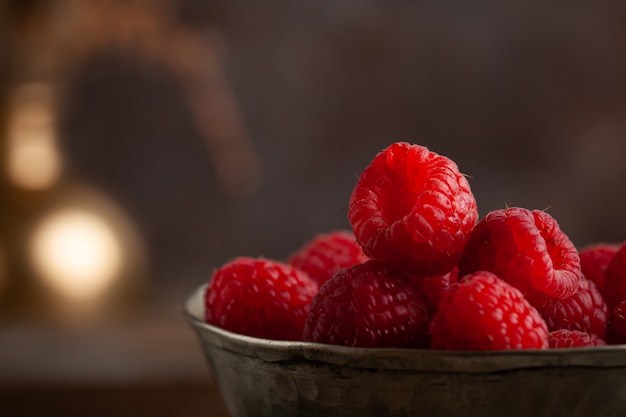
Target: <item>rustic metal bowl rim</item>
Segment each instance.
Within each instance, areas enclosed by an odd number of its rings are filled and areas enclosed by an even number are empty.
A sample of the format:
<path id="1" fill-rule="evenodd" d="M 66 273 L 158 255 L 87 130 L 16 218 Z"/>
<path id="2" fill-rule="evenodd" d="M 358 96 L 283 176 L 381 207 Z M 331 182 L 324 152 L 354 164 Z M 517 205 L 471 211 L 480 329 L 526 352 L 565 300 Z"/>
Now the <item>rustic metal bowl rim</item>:
<path id="1" fill-rule="evenodd" d="M 617 345 L 583 348 L 532 350 L 467 351 L 447 351 L 426 349 L 378 348 L 351 347 L 298 341 L 281 341 L 258 338 L 231 332 L 206 323 L 203 316 L 203 296 L 207 283 L 193 290 L 183 304 L 183 315 L 200 337 L 202 344 L 209 344 L 213 348 L 223 349 L 242 356 L 265 362 L 285 363 L 302 361 L 331 366 L 346 366 L 376 370 L 397 371 L 453 372 L 485 373 L 530 368 L 565 367 L 595 368 L 626 367 L 626 345 Z"/>

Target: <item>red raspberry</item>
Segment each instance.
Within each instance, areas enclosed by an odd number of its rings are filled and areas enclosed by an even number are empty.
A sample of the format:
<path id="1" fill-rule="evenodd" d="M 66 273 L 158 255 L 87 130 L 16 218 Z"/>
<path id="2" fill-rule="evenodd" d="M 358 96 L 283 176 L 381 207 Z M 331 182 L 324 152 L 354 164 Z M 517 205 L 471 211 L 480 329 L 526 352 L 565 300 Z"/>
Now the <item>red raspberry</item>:
<path id="1" fill-rule="evenodd" d="M 539 349 L 548 347 L 547 337 L 548 333 L 546 324 L 536 309 L 530 305 L 521 292 L 492 273 L 485 271 L 481 271 L 463 277 L 459 282 L 452 285 L 444 295 L 437 313 L 431 323 L 431 345 L 432 349 L 457 350 Z"/>
<path id="2" fill-rule="evenodd" d="M 435 316 L 441 299 L 451 284 L 458 281 L 458 269 L 455 267 L 452 271 L 442 276 L 428 277 L 414 276 L 408 275 L 413 282 L 416 293 L 423 298 L 426 304 L 428 315 L 431 318 Z"/>
<path id="3" fill-rule="evenodd" d="M 606 342 L 597 335 L 577 330 L 560 329 L 550 332 L 548 335 L 548 340 L 549 348 L 553 349 L 556 348 L 568 348 L 587 347 L 606 346 Z"/>
<path id="4" fill-rule="evenodd" d="M 421 298 L 416 295 L 410 281 L 384 263 L 373 260 L 340 270 L 321 287 L 319 292 L 312 301 L 311 308 L 302 336 L 303 341 L 349 346 L 370 347 L 424 348 L 428 345 L 428 321 L 425 304 Z"/>
<path id="5" fill-rule="evenodd" d="M 619 249 L 620 245 L 609 243 L 596 243 L 579 250 L 579 254 L 581 266 L 581 271 L 586 278 L 594 282 L 597 288 L 604 297 L 605 276 L 607 265 Z"/>
<path id="6" fill-rule="evenodd" d="M 351 195 L 348 216 L 354 232 L 366 255 L 381 261 L 405 264 L 409 268 L 423 276 L 442 275 L 451 271 L 456 264 L 470 232 L 478 218 L 476 202 L 467 180 L 452 160 L 429 151 L 426 147 L 398 141 L 377 154 L 370 164 L 362 173 Z"/>
<path id="7" fill-rule="evenodd" d="M 622 301 L 626 300 L 626 243 L 620 246 L 620 247 L 608 264 L 605 273 L 604 293 L 605 299 L 610 309 L 614 308 L 616 306 Z"/>
<path id="8" fill-rule="evenodd" d="M 606 338 L 607 343 L 612 345 L 619 344 L 626 344 L 626 300 L 624 300 L 611 310 L 611 313 L 607 321 Z"/>
<path id="9" fill-rule="evenodd" d="M 482 270 L 490 271 L 520 290 L 534 306 L 540 307 L 547 298 L 566 298 L 572 296 L 577 290 L 581 272 L 577 249 L 567 236 L 561 231 L 555 219 L 545 212 L 514 207 L 490 212 L 477 224 L 469 239 L 459 262 L 459 276 Z"/>
<path id="10" fill-rule="evenodd" d="M 205 316 L 208 323 L 230 331 L 255 337 L 279 340 L 299 340 L 309 309 L 310 302 L 318 289 L 316 283 L 303 272 L 291 266 L 275 261 L 259 258 L 240 257 L 226 264 L 215 272 L 208 286 L 205 296 Z"/>
<path id="11" fill-rule="evenodd" d="M 596 287 L 594 282 L 586 279 L 582 279 L 575 294 L 570 297 L 563 299 L 551 299 L 547 305 L 539 310 L 547 325 L 549 330 L 553 331 L 561 329 L 576 330 L 594 334 L 604 339 L 609 310 L 602 296 Z"/>
<path id="12" fill-rule="evenodd" d="M 351 231 L 341 230 L 337 230 L 325 234 L 317 235 L 297 251 L 289 257 L 288 263 L 309 274 L 309 276 L 317 282 L 320 287 L 338 270 L 345 267 L 349 267 L 356 264 L 363 263 L 369 259 L 363 252 L 354 235 Z"/>

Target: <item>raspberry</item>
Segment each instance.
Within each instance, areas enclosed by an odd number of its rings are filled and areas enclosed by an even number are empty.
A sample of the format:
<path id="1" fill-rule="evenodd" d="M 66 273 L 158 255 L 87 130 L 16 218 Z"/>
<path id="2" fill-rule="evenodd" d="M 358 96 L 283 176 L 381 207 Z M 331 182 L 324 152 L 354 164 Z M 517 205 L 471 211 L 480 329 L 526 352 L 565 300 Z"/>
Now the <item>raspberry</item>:
<path id="1" fill-rule="evenodd" d="M 576 330 L 594 334 L 604 339 L 605 337 L 606 326 L 609 310 L 600 293 L 597 289 L 594 282 L 586 279 L 582 279 L 575 294 L 570 297 L 563 299 L 553 299 L 549 301 L 547 305 L 539 310 L 547 325 L 549 330 L 553 331 L 561 329 Z"/>
<path id="2" fill-rule="evenodd" d="M 604 291 L 605 299 L 610 309 L 614 308 L 616 306 L 622 301 L 626 300 L 626 243 L 620 246 L 618 250 L 608 264 L 606 268 L 605 275 Z"/>
<path id="3" fill-rule="evenodd" d="M 436 314 L 440 301 L 450 285 L 458 280 L 458 269 L 455 267 L 452 271 L 444 275 L 432 277 L 425 277 L 408 275 L 412 281 L 417 294 L 423 298 L 426 304 L 428 315 L 431 319 Z"/>
<path id="4" fill-rule="evenodd" d="M 605 295 L 604 286 L 606 269 L 610 261 L 619 249 L 620 245 L 609 243 L 596 243 L 579 250 L 579 254 L 581 266 L 581 271 L 586 278 L 594 282 L 597 288 L 603 296 Z"/>
<path id="5" fill-rule="evenodd" d="M 409 280 L 385 264 L 374 260 L 339 270 L 320 290 L 311 303 L 311 309 L 301 338 L 305 341 L 349 346 L 370 347 L 425 348 L 428 344 L 428 321 L 425 304 L 421 298 L 416 295 Z"/>
<path id="6" fill-rule="evenodd" d="M 560 329 L 550 332 L 548 335 L 548 340 L 549 348 L 553 349 L 556 348 L 567 348 L 588 347 L 605 346 L 606 342 L 597 335 L 577 330 Z"/>
<path id="7" fill-rule="evenodd" d="M 226 264 L 214 273 L 205 294 L 205 317 L 207 322 L 230 331 L 255 337 L 279 340 L 299 340 L 309 309 L 310 302 L 318 289 L 316 283 L 303 272 L 291 266 L 279 262 L 261 258 L 240 257 Z"/>
<path id="8" fill-rule="evenodd" d="M 366 262 L 369 258 L 363 254 L 362 249 L 351 231 L 341 230 L 337 230 L 325 234 L 317 235 L 297 251 L 288 258 L 288 263 L 305 272 L 321 286 L 339 269 L 361 263 Z"/>
<path id="9" fill-rule="evenodd" d="M 548 331 L 546 324 L 536 309 L 530 305 L 521 292 L 492 273 L 485 271 L 481 271 L 463 277 L 458 283 L 452 284 L 442 298 L 438 311 L 430 325 L 432 349 L 457 350 L 539 349 L 548 347 L 547 335 Z"/>
<path id="10" fill-rule="evenodd" d="M 467 180 L 452 160 L 430 151 L 425 147 L 398 141 L 377 154 L 369 165 L 362 173 L 350 197 L 348 217 L 358 241 L 363 247 L 365 254 L 374 259 L 401 264 L 423 276 L 436 276 L 448 273 L 456 264 L 470 232 L 478 218 L 476 202 Z"/>
<path id="11" fill-rule="evenodd" d="M 611 310 L 611 313 L 607 321 L 606 338 L 607 343 L 612 345 L 617 344 L 626 344 L 626 300 L 621 302 Z"/>
<path id="12" fill-rule="evenodd" d="M 560 229 L 555 219 L 543 211 L 513 207 L 490 212 L 476 225 L 468 241 L 458 265 L 460 276 L 482 270 L 490 271 L 520 290 L 538 308 L 549 298 L 568 298 L 576 292 L 581 275 L 580 262 L 577 250 L 572 242 Z"/>

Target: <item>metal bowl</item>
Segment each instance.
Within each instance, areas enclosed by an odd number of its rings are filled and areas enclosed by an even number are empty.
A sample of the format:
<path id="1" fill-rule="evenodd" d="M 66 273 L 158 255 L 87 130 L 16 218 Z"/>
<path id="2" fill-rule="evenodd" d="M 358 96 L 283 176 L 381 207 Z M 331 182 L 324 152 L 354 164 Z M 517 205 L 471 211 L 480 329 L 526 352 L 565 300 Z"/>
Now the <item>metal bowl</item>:
<path id="1" fill-rule="evenodd" d="M 488 352 L 456 352 L 431 350 L 354 348 L 311 343 L 266 340 L 232 333 L 204 323 L 203 296 L 206 286 L 201 286 L 187 299 L 184 308 L 186 318 L 198 335 L 212 375 L 217 384 L 232 417 L 269 416 L 335 416 L 348 417 L 417 416 L 492 417 L 551 416 L 583 417 L 598 416 L 614 417 L 626 415 L 626 346 L 541 350 L 519 350 Z"/>

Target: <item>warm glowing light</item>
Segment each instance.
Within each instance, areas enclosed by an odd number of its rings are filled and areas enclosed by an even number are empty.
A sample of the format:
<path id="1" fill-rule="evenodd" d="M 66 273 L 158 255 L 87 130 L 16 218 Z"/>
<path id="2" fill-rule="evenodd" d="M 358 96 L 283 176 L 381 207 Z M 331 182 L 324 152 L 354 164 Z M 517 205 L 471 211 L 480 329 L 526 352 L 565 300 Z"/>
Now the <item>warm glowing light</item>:
<path id="1" fill-rule="evenodd" d="M 43 130 L 37 133 L 42 136 L 34 135 L 31 131 L 29 135 L 24 135 L 11 144 L 8 155 L 7 167 L 10 179 L 15 184 L 23 188 L 30 189 L 43 189 L 52 185 L 59 176 L 61 168 L 60 157 L 58 151 L 46 137 L 50 133 Z"/>
<path id="2" fill-rule="evenodd" d="M 46 218 L 36 231 L 34 236 L 32 252 L 35 265 L 44 279 L 52 288 L 63 296 L 76 300 L 90 300 L 102 295 L 113 283 L 121 267 L 122 259 L 121 243 L 111 227 L 102 218 L 86 210 L 67 209 L 53 214 Z"/>
<path id="3" fill-rule="evenodd" d="M 17 186 L 28 189 L 43 189 L 49 187 L 58 179 L 61 169 L 61 158 L 56 143 L 54 120 L 54 108 L 51 88 L 47 85 L 34 83 L 16 87 L 9 105 L 7 141 L 7 161 L 6 165 L 10 180 Z"/>

